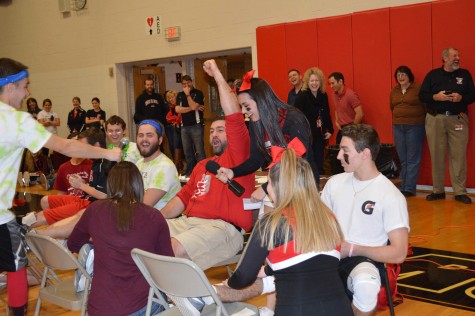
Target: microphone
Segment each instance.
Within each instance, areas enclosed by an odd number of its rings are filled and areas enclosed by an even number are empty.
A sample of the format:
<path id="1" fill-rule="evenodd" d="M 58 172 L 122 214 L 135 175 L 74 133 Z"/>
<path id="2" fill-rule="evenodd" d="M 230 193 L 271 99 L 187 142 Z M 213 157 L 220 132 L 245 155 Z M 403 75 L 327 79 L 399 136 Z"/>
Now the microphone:
<path id="1" fill-rule="evenodd" d="M 227 180 L 228 186 L 228 187 L 235 195 L 239 197 L 244 193 L 245 189 L 237 182 L 233 180 Z M 206 163 L 206 170 L 216 175 L 220 166 L 219 164 L 214 161 L 211 160 Z"/>
<path id="2" fill-rule="evenodd" d="M 118 147 L 122 150 L 127 146 L 128 146 L 130 141 L 129 140 L 128 138 L 124 137 L 120 140 L 119 145 Z"/>

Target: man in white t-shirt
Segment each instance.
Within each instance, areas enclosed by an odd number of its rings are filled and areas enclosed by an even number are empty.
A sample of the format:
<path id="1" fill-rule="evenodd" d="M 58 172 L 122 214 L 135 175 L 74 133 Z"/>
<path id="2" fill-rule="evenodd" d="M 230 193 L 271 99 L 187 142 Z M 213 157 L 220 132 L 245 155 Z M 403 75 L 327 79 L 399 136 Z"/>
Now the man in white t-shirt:
<path id="1" fill-rule="evenodd" d="M 380 149 L 380 141 L 377 133 L 372 126 L 362 124 L 345 126 L 342 130 L 342 137 L 338 158 L 346 172 L 333 176 L 325 185 L 322 195 L 322 200 L 335 215 L 341 227 L 345 237 L 341 250 L 340 273 L 347 288 L 353 295 L 352 305 L 355 315 L 374 315 L 376 311 L 377 299 L 381 284 L 379 271 L 375 263 L 402 263 L 407 256 L 409 223 L 406 200 L 394 184 L 378 171 L 375 161 Z"/>
<path id="2" fill-rule="evenodd" d="M 29 83 L 27 67 L 17 61 L 7 58 L 0 58 L 0 158 L 0 209 L 0 271 L 7 271 L 8 302 L 13 311 L 13 316 L 26 315 L 27 289 L 26 267 L 27 263 L 26 255 L 22 241 L 23 237 L 14 215 L 10 210 L 15 193 L 17 177 L 24 148 L 27 148 L 34 153 L 45 147 L 69 156 L 92 158 L 105 158 L 110 160 L 119 161 L 122 154 L 120 150 L 109 151 L 105 149 L 97 148 L 81 143 L 75 140 L 67 140 L 50 133 L 27 112 L 17 111 L 21 106 L 22 102 L 29 94 L 28 87 Z"/>

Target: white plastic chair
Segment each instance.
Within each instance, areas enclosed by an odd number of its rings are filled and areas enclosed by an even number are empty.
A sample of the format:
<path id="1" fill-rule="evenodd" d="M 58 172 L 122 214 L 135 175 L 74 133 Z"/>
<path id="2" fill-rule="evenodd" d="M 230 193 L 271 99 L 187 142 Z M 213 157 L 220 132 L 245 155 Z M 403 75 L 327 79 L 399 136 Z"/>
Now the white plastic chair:
<path id="1" fill-rule="evenodd" d="M 35 316 L 39 315 L 42 299 L 67 309 L 74 310 L 81 310 L 81 316 L 86 315 L 86 308 L 89 292 L 91 277 L 79 263 L 75 256 L 61 244 L 56 240 L 50 237 L 30 232 L 25 235 L 26 241 L 33 252 L 43 264 L 45 266 L 43 274 L 35 312 Z M 77 294 L 74 284 L 74 278 L 57 282 L 51 284 L 47 284 L 48 276 L 53 269 L 64 270 L 78 269 L 86 278 L 86 290 Z"/>
<path id="2" fill-rule="evenodd" d="M 249 304 L 239 302 L 231 303 L 223 303 L 219 298 L 203 271 L 194 263 L 187 259 L 164 256 L 151 253 L 136 248 L 131 251 L 132 257 L 149 284 L 155 293 L 164 292 L 172 299 L 176 306 L 159 315 L 184 315 L 188 316 L 207 315 L 222 315 L 227 316 L 242 312 L 246 315 L 259 315 L 257 307 Z M 199 297 L 205 297 L 211 296 L 215 304 L 206 305 L 201 313 L 189 302 L 188 298 Z"/>

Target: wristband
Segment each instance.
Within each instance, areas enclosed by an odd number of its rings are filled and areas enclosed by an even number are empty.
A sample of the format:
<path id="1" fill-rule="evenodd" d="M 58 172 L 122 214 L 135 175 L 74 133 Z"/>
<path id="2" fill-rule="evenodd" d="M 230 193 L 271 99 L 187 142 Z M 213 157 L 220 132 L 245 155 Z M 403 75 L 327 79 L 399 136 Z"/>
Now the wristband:
<path id="1" fill-rule="evenodd" d="M 352 257 L 354 246 L 354 244 L 351 244 L 348 257 Z"/>

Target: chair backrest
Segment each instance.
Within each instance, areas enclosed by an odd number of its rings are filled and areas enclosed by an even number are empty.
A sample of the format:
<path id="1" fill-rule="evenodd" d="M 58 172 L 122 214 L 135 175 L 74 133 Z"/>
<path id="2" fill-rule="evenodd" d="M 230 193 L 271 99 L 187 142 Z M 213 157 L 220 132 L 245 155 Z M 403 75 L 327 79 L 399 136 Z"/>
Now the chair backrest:
<path id="1" fill-rule="evenodd" d="M 51 269 L 67 270 L 74 269 L 79 269 L 87 278 L 91 278 L 84 268 L 79 263 L 74 255 L 54 238 L 30 232 L 25 235 L 25 238 L 30 248 L 44 265 Z"/>
<path id="2" fill-rule="evenodd" d="M 206 276 L 202 270 L 194 263 L 187 259 L 158 255 L 134 248 L 131 252 L 133 259 L 147 280 L 162 291 L 172 296 L 185 297 L 199 297 L 211 295 L 215 293 Z"/>

